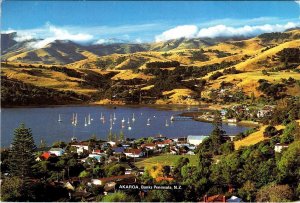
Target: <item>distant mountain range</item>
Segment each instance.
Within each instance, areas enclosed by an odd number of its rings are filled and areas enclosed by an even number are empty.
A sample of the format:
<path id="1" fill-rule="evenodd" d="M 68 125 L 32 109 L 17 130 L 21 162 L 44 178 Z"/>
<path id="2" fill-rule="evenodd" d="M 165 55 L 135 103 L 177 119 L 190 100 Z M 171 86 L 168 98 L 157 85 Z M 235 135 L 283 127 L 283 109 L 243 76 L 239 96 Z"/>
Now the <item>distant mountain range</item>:
<path id="1" fill-rule="evenodd" d="M 15 40 L 17 33 L 13 32 L 8 34 L 1 34 L 1 49 L 2 61 L 30 63 L 52 64 L 61 65 L 68 64 L 87 59 L 109 55 L 114 54 L 130 54 L 138 52 L 150 52 L 148 51 L 163 52 L 191 49 L 199 49 L 219 44 L 220 42 L 239 41 L 246 40 L 246 37 L 242 38 L 194 38 L 190 39 L 184 38 L 169 40 L 164 42 L 144 43 L 131 43 L 123 40 L 115 39 L 111 39 L 105 40 L 99 44 L 82 45 L 69 40 L 57 40 L 48 44 L 41 48 L 34 48 L 34 44 L 42 40 L 40 39 L 35 39 L 19 42 Z M 263 33 L 262 37 L 266 37 L 267 35 Z M 284 36 L 284 38 L 289 38 L 289 36 Z"/>

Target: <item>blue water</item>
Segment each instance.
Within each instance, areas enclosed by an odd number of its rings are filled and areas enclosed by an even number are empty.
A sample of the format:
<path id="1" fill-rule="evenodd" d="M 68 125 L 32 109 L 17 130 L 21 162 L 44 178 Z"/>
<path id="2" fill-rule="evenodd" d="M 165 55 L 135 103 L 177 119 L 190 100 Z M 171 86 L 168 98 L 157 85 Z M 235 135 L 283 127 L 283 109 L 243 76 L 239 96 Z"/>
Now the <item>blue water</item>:
<path id="1" fill-rule="evenodd" d="M 65 106 L 61 107 L 26 108 L 7 108 L 1 109 L 1 147 L 8 147 L 12 141 L 14 129 L 18 127 L 23 122 L 27 127 L 31 128 L 37 147 L 42 139 L 49 145 L 56 141 L 70 141 L 73 136 L 81 140 L 87 139 L 94 135 L 98 138 L 106 139 L 110 129 L 110 115 L 116 114 L 116 121 L 115 119 L 111 132 L 119 134 L 122 130 L 126 138 L 135 138 L 153 136 L 161 134 L 171 138 L 187 136 L 188 135 L 205 135 L 210 133 L 213 128 L 212 124 L 190 120 L 186 121 L 180 121 L 170 122 L 170 117 L 181 113 L 185 110 L 179 109 L 160 109 L 148 107 L 137 107 L 125 106 L 114 108 L 103 106 Z M 238 126 L 230 126 L 224 123 L 223 128 L 229 134 L 236 134 L 247 129 L 246 127 Z M 72 124 L 73 113 L 77 113 L 78 117 L 78 123 L 75 128 Z M 84 125 L 84 118 L 90 114 L 92 119 L 91 124 L 87 126 Z M 101 112 L 105 118 L 104 124 L 100 118 Z M 122 128 L 122 118 L 125 118 L 125 128 Z M 129 117 L 131 129 L 129 131 L 127 121 Z M 133 113 L 135 114 L 135 122 L 131 122 Z M 59 113 L 63 122 L 58 122 Z M 150 126 L 147 126 L 147 119 L 150 118 Z M 169 127 L 165 126 L 166 120 L 168 120 Z"/>

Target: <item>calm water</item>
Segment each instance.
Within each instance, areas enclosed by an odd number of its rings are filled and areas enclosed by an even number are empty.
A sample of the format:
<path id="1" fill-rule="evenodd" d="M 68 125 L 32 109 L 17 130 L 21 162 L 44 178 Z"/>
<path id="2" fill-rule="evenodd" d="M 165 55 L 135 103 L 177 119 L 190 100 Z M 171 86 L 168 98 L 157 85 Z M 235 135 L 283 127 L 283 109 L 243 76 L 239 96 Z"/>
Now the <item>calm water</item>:
<path id="1" fill-rule="evenodd" d="M 25 108 L 9 108 L 1 109 L 1 146 L 9 146 L 13 137 L 13 131 L 23 122 L 26 126 L 31 128 L 36 144 L 39 145 L 41 139 L 44 139 L 49 146 L 55 141 L 70 141 L 73 136 L 81 140 L 87 139 L 94 135 L 98 138 L 106 139 L 110 129 L 110 115 L 115 114 L 116 119 L 112 125 L 112 132 L 119 134 L 122 130 L 127 138 L 135 138 L 153 136 L 160 133 L 171 138 L 189 135 L 194 135 L 209 134 L 213 128 L 211 124 L 207 123 L 190 120 L 186 121 L 178 121 L 170 122 L 170 117 L 184 111 L 176 109 L 165 110 L 147 107 L 118 107 L 114 109 L 110 107 L 100 106 L 75 106 L 65 107 Z M 228 134 L 235 134 L 244 131 L 247 127 L 237 126 L 230 126 L 224 123 L 224 128 Z M 72 124 L 73 113 L 77 113 L 78 117 L 78 123 L 75 128 Z M 89 113 L 92 121 L 90 125 L 85 126 L 85 118 Z M 105 119 L 105 123 L 100 119 L 101 112 Z M 128 129 L 128 119 L 129 117 L 131 130 Z M 122 119 L 125 118 L 124 127 L 122 129 Z M 58 122 L 59 114 L 61 115 L 62 122 Z M 132 122 L 133 112 L 135 116 L 135 122 Z M 147 125 L 147 118 L 150 118 L 150 125 Z M 166 128 L 166 119 L 170 125 Z"/>

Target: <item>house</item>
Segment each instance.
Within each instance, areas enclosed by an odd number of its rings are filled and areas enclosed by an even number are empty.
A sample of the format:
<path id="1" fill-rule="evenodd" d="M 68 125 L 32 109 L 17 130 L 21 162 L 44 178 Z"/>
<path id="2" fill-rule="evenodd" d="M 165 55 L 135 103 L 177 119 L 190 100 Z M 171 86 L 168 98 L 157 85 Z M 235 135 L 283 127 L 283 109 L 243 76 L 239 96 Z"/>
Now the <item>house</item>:
<path id="1" fill-rule="evenodd" d="M 117 148 L 113 148 L 113 152 L 114 150 L 113 154 L 122 154 L 124 152 L 125 148 L 123 147 L 115 147 Z"/>
<path id="2" fill-rule="evenodd" d="M 144 152 L 140 149 L 127 149 L 124 151 L 124 155 L 125 153 L 126 157 L 130 157 L 135 158 L 142 157 L 144 156 Z"/>
<path id="3" fill-rule="evenodd" d="M 268 115 L 274 110 L 274 106 L 266 105 L 268 106 L 265 106 L 261 109 L 257 111 L 257 116 L 258 118 L 262 118 Z"/>
<path id="4" fill-rule="evenodd" d="M 151 150 L 154 150 L 156 148 L 156 144 L 152 143 L 145 143 L 147 144 L 142 144 L 141 147 L 144 148 Z"/>
<path id="5" fill-rule="evenodd" d="M 112 141 L 110 141 L 106 142 L 112 146 L 112 147 L 116 146 L 116 142 Z"/>
<path id="6" fill-rule="evenodd" d="M 162 148 L 163 148 L 172 144 L 173 142 L 173 140 L 167 139 L 168 140 L 164 140 L 160 142 L 156 142 L 157 147 Z"/>
<path id="7" fill-rule="evenodd" d="M 49 151 L 50 154 L 55 154 L 57 156 L 62 156 L 64 154 L 65 150 L 61 148 L 51 148 Z"/>
<path id="8" fill-rule="evenodd" d="M 79 154 L 83 153 L 85 151 L 89 151 L 90 149 L 90 143 L 88 142 L 73 142 L 75 143 L 71 143 L 71 147 L 75 147 L 76 148 L 76 152 Z"/>
<path id="9" fill-rule="evenodd" d="M 230 123 L 236 123 L 237 121 L 237 119 L 235 118 L 231 118 L 226 120 Z"/>
<path id="10" fill-rule="evenodd" d="M 203 140 L 209 137 L 210 136 L 198 135 L 188 135 L 187 138 L 187 142 L 190 144 L 192 144 L 196 146 L 202 143 Z"/>
<path id="11" fill-rule="evenodd" d="M 281 152 L 284 148 L 288 148 L 288 145 L 287 144 L 283 144 L 277 143 L 276 145 L 275 143 L 274 150 L 276 152 L 281 153 Z"/>
<path id="12" fill-rule="evenodd" d="M 94 149 L 92 152 L 92 154 L 103 154 L 105 152 L 102 150 L 98 149 Z"/>
<path id="13" fill-rule="evenodd" d="M 49 153 L 51 152 L 44 152 L 38 157 L 37 157 L 36 161 L 48 160 L 48 158 L 52 157 L 56 157 L 56 155 L 54 154 Z"/>
<path id="14" fill-rule="evenodd" d="M 126 184 L 129 184 L 131 182 L 135 182 L 136 180 L 135 176 L 131 174 L 127 174 L 129 175 L 124 175 L 108 177 L 104 178 L 96 179 L 92 179 L 92 184 L 96 185 L 100 185 L 105 186 L 103 185 L 110 184 L 120 182 L 129 182 Z"/>

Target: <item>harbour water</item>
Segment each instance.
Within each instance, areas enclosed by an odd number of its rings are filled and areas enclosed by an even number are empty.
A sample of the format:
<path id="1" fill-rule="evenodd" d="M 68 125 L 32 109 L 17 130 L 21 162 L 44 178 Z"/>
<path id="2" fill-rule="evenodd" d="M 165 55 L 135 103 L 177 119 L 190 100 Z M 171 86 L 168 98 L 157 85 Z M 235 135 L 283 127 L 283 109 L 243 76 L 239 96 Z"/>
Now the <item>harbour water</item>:
<path id="1" fill-rule="evenodd" d="M 136 138 L 154 136 L 161 134 L 171 138 L 180 137 L 184 137 L 188 135 L 207 135 L 212 131 L 213 127 L 211 123 L 195 121 L 191 119 L 171 122 L 170 118 L 187 110 L 186 109 L 176 108 L 161 109 L 141 106 L 136 107 L 130 106 L 121 106 L 116 108 L 109 106 L 63 106 L 59 107 L 23 108 L 5 108 L 1 109 L 1 147 L 8 147 L 12 141 L 14 129 L 18 127 L 23 122 L 27 127 L 31 128 L 37 147 L 42 139 L 49 145 L 56 141 L 70 141 L 73 136 L 80 140 L 90 139 L 94 135 L 99 139 L 107 139 L 110 130 L 113 134 L 119 135 L 122 131 L 126 138 Z M 248 128 L 241 126 L 236 126 L 224 124 L 223 129 L 229 134 L 236 134 Z M 72 125 L 73 117 L 77 113 L 77 125 Z M 87 125 L 85 125 L 85 118 L 87 121 Z M 122 123 L 123 117 L 125 121 Z M 61 120 L 59 123 L 59 116 Z"/>

